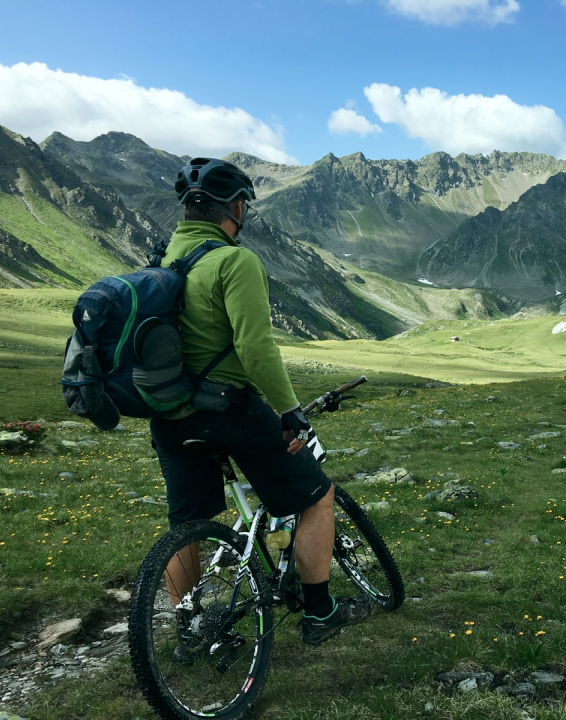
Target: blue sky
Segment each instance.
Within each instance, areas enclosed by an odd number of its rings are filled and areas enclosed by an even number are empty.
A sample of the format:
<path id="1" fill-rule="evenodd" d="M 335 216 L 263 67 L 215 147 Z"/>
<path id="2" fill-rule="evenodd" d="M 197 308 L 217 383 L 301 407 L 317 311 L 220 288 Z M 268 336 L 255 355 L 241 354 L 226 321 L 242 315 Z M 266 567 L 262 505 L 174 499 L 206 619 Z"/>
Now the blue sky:
<path id="1" fill-rule="evenodd" d="M 155 147 L 177 154 L 222 156 L 237 149 L 276 162 L 310 164 L 330 152 L 342 156 L 361 151 L 369 158 L 418 158 L 436 150 L 487 154 L 493 150 L 545 152 L 566 159 L 566 52 L 566 0 L 258 0 L 151 1 L 22 0 L 3 4 L 0 34 L 0 124 L 39 142 L 56 129 L 77 140 L 88 140 L 111 129 L 133 133 Z"/>

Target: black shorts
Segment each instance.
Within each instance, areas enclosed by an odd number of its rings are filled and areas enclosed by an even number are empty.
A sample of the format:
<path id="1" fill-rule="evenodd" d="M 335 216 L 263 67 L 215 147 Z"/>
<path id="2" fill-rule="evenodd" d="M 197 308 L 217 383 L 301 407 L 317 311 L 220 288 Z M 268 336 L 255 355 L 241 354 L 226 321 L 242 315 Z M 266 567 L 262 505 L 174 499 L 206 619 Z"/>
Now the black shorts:
<path id="1" fill-rule="evenodd" d="M 209 519 L 226 509 L 223 476 L 217 461 L 182 445 L 187 439 L 206 440 L 209 444 L 227 451 L 271 514 L 278 517 L 296 513 L 316 503 L 326 495 L 332 484 L 306 445 L 295 456 L 287 452 L 288 444 L 282 437 L 281 419 L 254 393 L 248 392 L 222 413 L 198 411 L 181 420 L 151 419 L 151 433 L 167 486 L 168 516 L 171 527 L 192 519 Z"/>

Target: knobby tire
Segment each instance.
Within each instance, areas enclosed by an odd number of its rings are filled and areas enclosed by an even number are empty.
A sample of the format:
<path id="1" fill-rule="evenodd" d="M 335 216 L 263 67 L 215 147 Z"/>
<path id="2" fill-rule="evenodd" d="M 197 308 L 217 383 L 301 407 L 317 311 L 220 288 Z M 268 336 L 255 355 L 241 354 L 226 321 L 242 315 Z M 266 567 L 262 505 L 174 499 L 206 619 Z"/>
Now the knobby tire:
<path id="1" fill-rule="evenodd" d="M 213 521 L 191 521 L 167 533 L 150 551 L 140 569 L 132 596 L 129 623 L 129 641 L 132 664 L 139 685 L 148 703 L 163 720 L 193 720 L 206 717 L 237 720 L 245 717 L 259 696 L 268 675 L 273 641 L 273 619 L 271 606 L 260 599 L 267 597 L 266 580 L 254 553 L 249 560 L 236 607 L 241 617 L 234 619 L 227 609 L 245 546 L 245 539 L 226 526 Z M 164 578 L 169 561 L 184 547 L 198 542 L 201 579 L 195 586 L 192 596 L 196 607 L 191 611 L 176 611 L 169 597 Z M 178 645 L 189 647 L 189 662 L 184 664 L 173 663 L 173 653 Z"/>
<path id="2" fill-rule="evenodd" d="M 334 552 L 334 559 L 340 568 L 357 588 L 366 593 L 376 604 L 389 611 L 397 609 L 404 602 L 404 584 L 397 565 L 387 545 L 363 509 L 339 486 L 335 486 L 335 514 L 336 534 Z"/>

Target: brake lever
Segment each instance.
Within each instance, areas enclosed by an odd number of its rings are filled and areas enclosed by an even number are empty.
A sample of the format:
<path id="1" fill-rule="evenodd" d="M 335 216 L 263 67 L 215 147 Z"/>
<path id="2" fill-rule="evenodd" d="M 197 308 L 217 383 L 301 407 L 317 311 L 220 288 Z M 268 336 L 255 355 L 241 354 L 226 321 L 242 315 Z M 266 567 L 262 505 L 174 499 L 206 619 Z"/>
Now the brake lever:
<path id="1" fill-rule="evenodd" d="M 331 398 L 327 401 L 325 405 L 324 410 L 330 412 L 334 412 L 338 410 L 342 401 L 356 397 L 354 396 L 348 396 L 338 395 L 337 397 Z"/>

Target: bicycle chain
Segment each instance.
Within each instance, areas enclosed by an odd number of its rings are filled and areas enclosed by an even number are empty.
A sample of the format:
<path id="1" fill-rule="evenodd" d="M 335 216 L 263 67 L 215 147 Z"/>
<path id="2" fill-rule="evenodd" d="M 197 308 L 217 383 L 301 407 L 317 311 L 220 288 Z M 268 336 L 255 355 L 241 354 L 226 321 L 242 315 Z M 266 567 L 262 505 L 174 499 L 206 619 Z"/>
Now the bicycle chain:
<path id="1" fill-rule="evenodd" d="M 281 619 L 277 621 L 267 633 L 261 638 L 260 642 L 263 642 L 268 636 L 272 634 L 279 625 L 283 623 L 283 622 L 291 613 L 289 610 Z M 231 664 L 226 667 L 225 671 L 229 670 L 239 663 L 243 658 L 240 656 Z"/>

